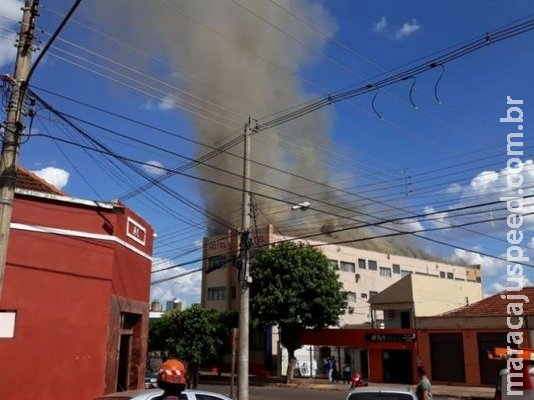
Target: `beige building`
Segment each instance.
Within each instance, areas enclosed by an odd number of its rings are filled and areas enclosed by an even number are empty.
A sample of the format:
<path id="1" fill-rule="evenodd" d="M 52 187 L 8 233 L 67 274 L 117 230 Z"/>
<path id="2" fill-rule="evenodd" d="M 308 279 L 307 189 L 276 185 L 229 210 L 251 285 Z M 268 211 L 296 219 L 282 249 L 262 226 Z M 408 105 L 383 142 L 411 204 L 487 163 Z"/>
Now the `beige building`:
<path id="1" fill-rule="evenodd" d="M 463 281 L 442 279 L 437 276 L 410 274 L 379 293 L 369 301 L 372 312 L 382 311 L 384 318 L 384 328 L 388 329 L 403 328 L 419 328 L 418 323 L 420 317 L 435 316 L 482 300 L 483 292 L 481 283 L 467 280 Z"/>
<path id="2" fill-rule="evenodd" d="M 421 301 L 415 306 L 425 315 L 431 315 L 462 306 L 466 296 L 471 302 L 481 299 L 482 293 L 480 266 L 469 267 L 360 249 L 348 246 L 333 245 L 306 239 L 307 244 L 317 246 L 338 269 L 339 278 L 348 296 L 348 306 L 345 314 L 340 319 L 340 327 L 375 323 L 379 328 L 384 315 L 380 312 L 372 313 L 368 301 L 394 283 L 409 275 L 415 275 L 413 280 L 406 282 L 415 282 L 415 289 L 419 295 L 430 288 L 423 288 L 422 277 L 427 276 L 437 278 L 434 288 L 440 288 L 438 292 L 427 292 L 428 296 L 421 296 Z M 236 261 L 239 248 L 239 238 L 235 231 L 230 231 L 226 234 L 204 239 L 204 263 L 203 267 L 201 303 L 203 307 L 222 311 L 237 310 L 239 305 Z M 253 243 L 258 246 L 289 239 L 274 233 L 273 226 L 269 225 L 252 231 Z M 425 301 L 431 296 L 447 296 L 452 295 L 449 303 L 443 302 L 439 307 L 434 303 Z M 460 295 L 461 300 L 451 294 L 454 290 L 448 288 L 465 287 L 468 293 Z M 461 282 L 470 282 L 465 285 L 455 285 Z M 446 304 L 451 306 L 447 308 L 439 308 Z"/>

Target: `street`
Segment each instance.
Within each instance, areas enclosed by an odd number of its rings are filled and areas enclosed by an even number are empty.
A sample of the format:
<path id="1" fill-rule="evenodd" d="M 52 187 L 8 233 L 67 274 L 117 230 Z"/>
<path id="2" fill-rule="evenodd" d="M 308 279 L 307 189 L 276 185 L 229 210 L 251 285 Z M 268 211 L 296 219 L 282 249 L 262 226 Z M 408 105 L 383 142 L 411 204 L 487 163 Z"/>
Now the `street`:
<path id="1" fill-rule="evenodd" d="M 266 386 L 250 386 L 249 391 L 249 400 L 271 400 L 273 399 L 280 400 L 343 400 L 346 398 L 348 391 L 340 390 L 337 388 L 331 390 L 325 389 L 314 389 L 299 387 L 279 387 L 272 385 Z M 204 385 L 200 384 L 199 389 L 207 390 L 227 395 L 231 393 L 228 385 Z M 438 400 L 447 400 L 451 397 L 437 396 L 432 397 Z"/>

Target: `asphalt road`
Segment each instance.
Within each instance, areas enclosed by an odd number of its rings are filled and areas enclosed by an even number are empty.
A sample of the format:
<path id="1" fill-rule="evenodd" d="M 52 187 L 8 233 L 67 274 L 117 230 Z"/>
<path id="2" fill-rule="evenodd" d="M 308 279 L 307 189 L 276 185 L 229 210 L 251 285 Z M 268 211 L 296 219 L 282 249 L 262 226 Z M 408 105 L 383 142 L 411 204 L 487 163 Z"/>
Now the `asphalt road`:
<path id="1" fill-rule="evenodd" d="M 303 388 L 287 387 L 278 387 L 270 385 L 272 386 L 250 386 L 249 391 L 249 399 L 252 400 L 345 400 L 347 395 L 348 391 L 336 390 Z M 214 391 L 229 396 L 230 394 L 230 389 L 228 385 L 204 385 L 200 384 L 199 389 Z M 447 400 L 450 398 L 439 396 L 434 396 L 434 399 L 439 400 Z M 235 397 L 235 392 L 237 388 L 234 389 L 234 399 Z"/>
<path id="2" fill-rule="evenodd" d="M 291 388 L 271 386 L 250 386 L 249 391 L 249 399 L 252 400 L 308 400 L 345 400 L 347 392 L 336 390 L 322 390 L 302 388 Z M 230 389 L 228 385 L 204 385 L 200 384 L 199 389 L 209 390 L 230 396 Z"/>

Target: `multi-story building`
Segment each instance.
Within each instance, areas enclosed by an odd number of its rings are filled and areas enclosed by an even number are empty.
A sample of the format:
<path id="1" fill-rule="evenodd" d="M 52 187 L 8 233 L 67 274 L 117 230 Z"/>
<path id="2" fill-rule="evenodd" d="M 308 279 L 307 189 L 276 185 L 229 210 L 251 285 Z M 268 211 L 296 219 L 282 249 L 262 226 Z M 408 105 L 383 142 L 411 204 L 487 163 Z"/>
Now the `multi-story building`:
<path id="1" fill-rule="evenodd" d="M 410 274 L 432 277 L 448 286 L 454 282 L 471 283 L 469 292 L 478 293 L 471 301 L 478 301 L 482 295 L 481 273 L 480 266 L 465 266 L 439 261 L 403 256 L 310 240 L 304 241 L 320 249 L 337 269 L 339 278 L 347 294 L 348 304 L 345 314 L 340 317 L 339 328 L 384 328 L 384 308 L 372 309 L 368 301 L 382 291 Z M 239 283 L 236 262 L 239 250 L 239 235 L 233 230 L 225 234 L 213 237 L 205 238 L 201 301 L 203 307 L 221 311 L 238 310 L 239 304 Z M 251 368 L 258 367 L 265 361 L 264 366 L 268 365 L 265 349 L 270 347 L 280 363 L 284 355 L 277 349 L 276 330 L 273 336 L 253 339 L 251 346 Z M 259 246 L 292 239 L 275 234 L 273 226 L 269 225 L 252 231 L 253 243 Z M 399 313 L 399 328 L 413 328 L 413 315 Z M 311 348 L 306 350 L 319 365 L 322 352 Z M 456 308 L 464 304 L 456 302 L 451 308 Z M 443 312 L 440 308 L 436 313 Z M 402 320 L 404 314 L 406 321 Z"/>
<path id="2" fill-rule="evenodd" d="M 306 240 L 307 243 L 320 249 L 338 270 L 339 279 L 347 293 L 348 305 L 346 312 L 340 319 L 339 327 L 374 323 L 377 327 L 382 320 L 382 314 L 372 315 L 368 300 L 400 279 L 410 274 L 434 276 L 446 280 L 481 282 L 480 266 L 468 266 L 456 265 L 442 261 L 435 261 L 390 254 L 310 240 Z M 238 254 L 239 244 L 239 235 L 230 231 L 226 234 L 204 239 L 204 258 L 201 301 L 203 307 L 224 311 L 238 309 L 238 280 L 235 261 Z M 252 231 L 255 245 L 274 243 L 289 239 L 275 233 L 271 225 Z"/>

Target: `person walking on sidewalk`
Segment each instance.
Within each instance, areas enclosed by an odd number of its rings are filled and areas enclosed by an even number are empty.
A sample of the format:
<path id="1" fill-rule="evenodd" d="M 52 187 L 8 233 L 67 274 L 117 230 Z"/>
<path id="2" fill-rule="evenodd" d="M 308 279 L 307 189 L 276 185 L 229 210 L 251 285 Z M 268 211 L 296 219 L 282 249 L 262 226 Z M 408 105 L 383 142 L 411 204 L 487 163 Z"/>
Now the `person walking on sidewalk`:
<path id="1" fill-rule="evenodd" d="M 327 360 L 327 364 L 326 366 L 328 379 L 329 383 L 333 383 L 334 362 L 334 361 L 330 356 Z"/>
<path id="2" fill-rule="evenodd" d="M 351 368 L 350 364 L 346 363 L 345 364 L 343 368 L 343 384 L 349 384 L 351 380 Z"/>
<path id="3" fill-rule="evenodd" d="M 429 380 L 426 376 L 426 372 L 424 367 L 420 366 L 418 370 L 419 381 L 416 387 L 416 394 L 419 400 L 432 400 L 432 388 L 431 384 Z"/>

